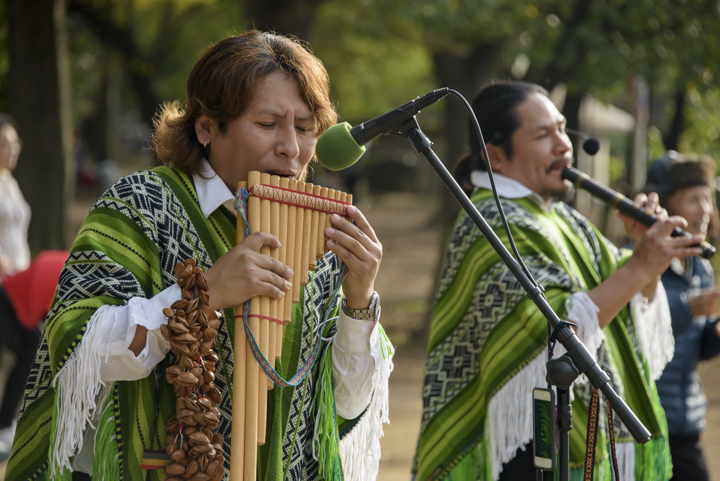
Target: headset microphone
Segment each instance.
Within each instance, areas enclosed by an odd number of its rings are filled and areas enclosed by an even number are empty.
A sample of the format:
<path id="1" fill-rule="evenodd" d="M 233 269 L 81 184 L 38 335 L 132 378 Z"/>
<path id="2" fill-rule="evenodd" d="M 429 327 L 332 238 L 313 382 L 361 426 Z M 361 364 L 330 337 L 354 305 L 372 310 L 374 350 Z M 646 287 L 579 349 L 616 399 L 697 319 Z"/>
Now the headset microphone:
<path id="1" fill-rule="evenodd" d="M 582 132 L 572 129 L 566 129 L 564 130 L 568 133 L 581 137 L 584 141 L 582 145 L 583 150 L 589 155 L 592 156 L 598 152 L 600 148 L 600 143 L 598 139 L 592 138 Z"/>

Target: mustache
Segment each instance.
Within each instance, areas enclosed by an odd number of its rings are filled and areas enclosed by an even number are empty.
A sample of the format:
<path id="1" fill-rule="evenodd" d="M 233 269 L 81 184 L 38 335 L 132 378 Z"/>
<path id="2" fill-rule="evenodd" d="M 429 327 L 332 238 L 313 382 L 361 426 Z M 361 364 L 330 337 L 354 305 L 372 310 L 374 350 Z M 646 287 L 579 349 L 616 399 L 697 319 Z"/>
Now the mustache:
<path id="1" fill-rule="evenodd" d="M 546 173 L 550 173 L 551 171 L 556 169 L 557 167 L 565 165 L 565 166 L 570 164 L 567 159 L 558 159 L 554 161 L 550 164 L 550 166 L 546 169 Z"/>

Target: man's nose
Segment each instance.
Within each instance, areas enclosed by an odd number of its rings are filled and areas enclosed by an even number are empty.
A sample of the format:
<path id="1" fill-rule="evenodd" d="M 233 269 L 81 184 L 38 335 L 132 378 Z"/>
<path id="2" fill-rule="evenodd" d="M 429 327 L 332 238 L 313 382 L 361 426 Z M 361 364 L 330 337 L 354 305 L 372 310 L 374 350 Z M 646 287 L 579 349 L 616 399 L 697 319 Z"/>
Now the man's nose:
<path id="1" fill-rule="evenodd" d="M 277 154 L 285 156 L 289 159 L 293 159 L 299 156 L 299 147 L 297 139 L 297 133 L 294 126 L 288 126 L 279 130 L 275 149 Z"/>

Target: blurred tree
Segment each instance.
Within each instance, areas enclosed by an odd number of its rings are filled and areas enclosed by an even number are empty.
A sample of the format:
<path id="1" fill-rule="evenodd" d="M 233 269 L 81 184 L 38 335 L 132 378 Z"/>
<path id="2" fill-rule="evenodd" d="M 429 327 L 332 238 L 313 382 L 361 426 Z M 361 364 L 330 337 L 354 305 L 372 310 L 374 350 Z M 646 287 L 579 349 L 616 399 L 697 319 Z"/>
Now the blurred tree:
<path id="1" fill-rule="evenodd" d="M 29 243 L 33 253 L 45 249 L 65 249 L 66 245 L 68 210 L 74 188 L 74 172 L 72 159 L 70 134 L 71 122 L 65 19 L 65 0 L 38 0 L 34 1 L 8 0 L 5 4 L 8 28 L 9 67 L 7 85 L 7 109 L 17 120 L 19 133 L 25 145 L 15 173 L 21 188 L 32 210 L 32 218 L 29 231 Z"/>
<path id="2" fill-rule="evenodd" d="M 242 2 L 248 28 L 255 28 L 261 30 L 274 31 L 278 33 L 294 35 L 302 40 L 308 41 L 313 28 L 316 10 L 325 0 L 244 0 Z"/>

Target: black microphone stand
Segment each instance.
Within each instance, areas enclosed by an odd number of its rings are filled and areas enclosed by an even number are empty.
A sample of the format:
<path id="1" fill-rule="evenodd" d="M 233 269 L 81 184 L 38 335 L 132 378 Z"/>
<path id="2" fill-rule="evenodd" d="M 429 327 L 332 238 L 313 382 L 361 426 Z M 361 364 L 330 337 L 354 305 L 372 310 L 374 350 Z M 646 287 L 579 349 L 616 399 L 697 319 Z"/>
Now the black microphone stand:
<path id="1" fill-rule="evenodd" d="M 571 427 L 571 415 L 569 390 L 572 383 L 580 373 L 585 374 L 593 386 L 602 392 L 637 442 L 643 444 L 651 438 L 650 433 L 609 383 L 609 377 L 598 365 L 567 322 L 561 321 L 546 300 L 542 288 L 534 284 L 521 268 L 431 148 L 432 142 L 421 130 L 414 115 L 388 134 L 408 139 L 418 153 L 424 155 L 444 183 L 500 257 L 547 320 L 552 329 L 552 336 L 562 343 L 567 352 L 558 359 L 553 359 L 548 362 L 548 383 L 558 386 L 558 420 L 560 436 L 558 469 L 560 481 L 569 481 L 569 434 Z"/>

